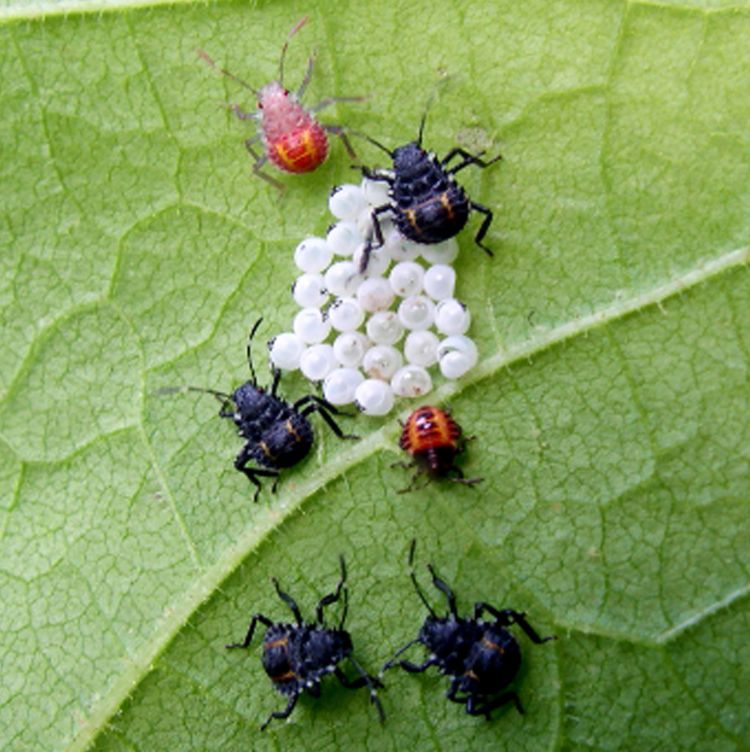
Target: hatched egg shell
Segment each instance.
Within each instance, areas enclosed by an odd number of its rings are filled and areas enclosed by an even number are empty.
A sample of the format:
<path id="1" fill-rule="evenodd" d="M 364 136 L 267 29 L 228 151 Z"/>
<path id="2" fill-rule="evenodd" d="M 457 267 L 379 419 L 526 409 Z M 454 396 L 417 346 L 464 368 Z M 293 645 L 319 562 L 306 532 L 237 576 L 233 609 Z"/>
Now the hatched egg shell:
<path id="1" fill-rule="evenodd" d="M 391 385 L 395 394 L 402 397 L 420 397 L 428 393 L 432 390 L 432 380 L 429 373 L 425 368 L 415 365 L 406 365 L 399 369 L 394 375 L 391 380 Z"/>
<path id="2" fill-rule="evenodd" d="M 393 347 L 388 345 L 377 345 L 367 350 L 363 358 L 362 367 L 365 372 L 369 377 L 384 380 L 390 380 L 393 375 L 403 364 L 403 357 L 400 351 Z"/>
<path id="3" fill-rule="evenodd" d="M 370 313 L 374 312 L 387 310 L 393 302 L 394 298 L 394 293 L 390 285 L 386 279 L 382 277 L 375 277 L 364 280 L 358 287 L 356 296 L 359 303 L 363 310 Z"/>
<path id="4" fill-rule="evenodd" d="M 461 335 L 452 335 L 441 341 L 438 347 L 438 360 L 441 371 L 446 378 L 455 379 L 461 377 L 478 363 L 478 348 L 471 338 Z"/>

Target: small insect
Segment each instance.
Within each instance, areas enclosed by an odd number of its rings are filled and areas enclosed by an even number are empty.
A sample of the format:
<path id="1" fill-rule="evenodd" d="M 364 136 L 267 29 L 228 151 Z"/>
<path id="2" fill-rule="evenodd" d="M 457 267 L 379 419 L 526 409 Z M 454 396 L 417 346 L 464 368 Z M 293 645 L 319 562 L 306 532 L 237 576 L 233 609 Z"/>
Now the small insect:
<path id="1" fill-rule="evenodd" d="M 454 482 L 472 485 L 481 482 L 482 478 L 465 478 L 463 472 L 455 463 L 455 458 L 465 451 L 466 442 L 474 437 L 463 437 L 461 429 L 449 413 L 436 407 L 422 406 L 412 412 L 403 425 L 399 446 L 414 458 L 412 463 L 395 463 L 407 467 L 417 466 L 417 471 L 410 485 L 398 493 L 414 490 L 414 484 L 420 473 L 426 473 L 428 478 L 447 477 Z"/>
<path id="2" fill-rule="evenodd" d="M 452 677 L 446 696 L 448 700 L 464 705 L 469 715 L 484 715 L 489 721 L 493 710 L 512 701 L 520 714 L 524 712 L 516 691 L 505 691 L 515 678 L 521 666 L 521 651 L 515 636 L 505 628 L 517 624 L 536 645 L 556 639 L 555 635 L 541 638 L 527 621 L 524 614 L 511 609 L 500 610 L 485 602 L 476 602 L 471 619 L 458 615 L 455 595 L 448 585 L 436 575 L 432 565 L 428 565 L 434 587 L 446 597 L 449 612 L 447 616 L 438 616 L 429 603 L 416 578 L 413 563 L 416 541 L 412 539 L 409 555 L 410 576 L 418 596 L 429 612 L 417 637 L 399 649 L 383 667 L 383 672 L 397 665 L 409 673 L 420 673 L 435 665 L 443 675 Z M 419 642 L 429 651 L 429 657 L 420 665 L 404 660 L 396 660 L 408 649 Z M 486 621 L 482 618 L 486 612 L 494 617 L 494 621 Z"/>
<path id="3" fill-rule="evenodd" d="M 248 339 L 247 358 L 252 378 L 236 389 L 232 394 L 191 386 L 188 390 L 212 394 L 222 403 L 219 416 L 233 420 L 245 442 L 234 463 L 235 468 L 246 475 L 256 488 L 253 501 L 257 501 L 261 488 L 260 477 L 275 477 L 271 492 L 275 492 L 281 470 L 295 465 L 307 456 L 313 444 L 314 434 L 308 416 L 317 411 L 338 438 L 344 439 L 358 439 L 355 435 L 344 434 L 330 414 L 343 415 L 338 409 L 324 399 L 312 394 L 304 396 L 291 404 L 276 395 L 282 372 L 276 368 L 272 369 L 273 379 L 270 389 L 259 386 L 252 358 L 251 346 L 253 338 L 262 321 L 262 317 L 255 322 Z M 262 467 L 247 466 L 253 460 Z"/>
<path id="4" fill-rule="evenodd" d="M 483 152 L 472 154 L 460 147 L 453 148 L 441 159 L 423 149 L 422 142 L 427 111 L 421 121 L 417 140 L 391 150 L 368 136 L 359 133 L 371 143 L 387 153 L 393 161 L 392 171 L 374 170 L 366 167 L 362 168 L 363 175 L 372 180 L 388 183 L 391 201 L 375 208 L 371 214 L 374 235 L 380 248 L 384 242 L 379 216 L 388 213 L 392 216 L 396 228 L 401 235 L 417 243 L 435 244 L 456 236 L 467 223 L 471 210 L 484 214 L 484 219 L 475 237 L 475 243 L 491 257 L 494 253 L 482 242 L 493 220 L 491 209 L 469 199 L 464 190 L 455 180 L 454 175 L 469 165 L 475 165 L 484 169 L 501 159 L 501 154 L 487 161 L 481 159 Z M 373 246 L 372 235 L 364 248 L 360 263 L 360 272 L 365 273 Z M 460 156 L 461 161 L 449 168 L 449 162 Z"/>
<path id="5" fill-rule="evenodd" d="M 370 676 L 354 658 L 351 636 L 344 628 L 348 605 L 348 591 L 345 585 L 347 575 L 344 559 L 340 557 L 340 579 L 334 592 L 323 597 L 317 604 L 314 624 L 305 622 L 297 605 L 290 595 L 282 591 L 276 578 L 272 580 L 279 598 L 290 608 L 295 618 L 295 624 L 276 622 L 260 613 L 253 615 L 244 642 L 226 645 L 228 649 L 250 647 L 256 626 L 259 622 L 267 627 L 263 642 L 262 662 L 264 669 L 278 691 L 289 698 L 285 710 L 272 712 L 260 728 L 264 730 L 274 718 L 285 719 L 291 714 L 301 694 L 306 692 L 316 698 L 320 696 L 322 679 L 328 674 L 333 674 L 344 687 L 351 689 L 367 687 L 370 693 L 370 701 L 375 705 L 381 722 L 385 716 L 375 688 L 384 686 L 377 678 Z M 343 610 L 337 628 L 326 628 L 324 621 L 324 608 L 338 601 L 343 596 Z M 356 679 L 349 679 L 338 664 L 347 658 L 359 675 Z"/>
<path id="6" fill-rule="evenodd" d="M 279 78 L 258 90 L 226 69 L 219 67 L 205 51 L 198 49 L 198 55 L 209 65 L 256 95 L 257 99 L 257 112 L 247 112 L 234 104 L 229 107 L 239 119 L 259 121 L 260 132 L 245 141 L 245 145 L 254 162 L 253 172 L 280 190 L 285 188 L 284 184 L 261 170 L 268 160 L 281 171 L 292 173 L 303 173 L 313 171 L 326 160 L 329 149 L 328 134 L 334 134 L 340 137 L 350 157 L 356 160 L 356 155 L 342 126 L 320 124 L 314 114 L 336 102 L 362 102 L 365 97 L 328 97 L 309 109 L 305 109 L 300 102 L 311 80 L 315 61 L 313 55 L 309 59 L 306 74 L 296 93 L 288 91 L 284 85 L 284 62 L 289 42 L 308 20 L 307 15 L 293 26 L 283 46 L 279 63 Z M 255 148 L 261 142 L 265 153 L 261 154 Z"/>

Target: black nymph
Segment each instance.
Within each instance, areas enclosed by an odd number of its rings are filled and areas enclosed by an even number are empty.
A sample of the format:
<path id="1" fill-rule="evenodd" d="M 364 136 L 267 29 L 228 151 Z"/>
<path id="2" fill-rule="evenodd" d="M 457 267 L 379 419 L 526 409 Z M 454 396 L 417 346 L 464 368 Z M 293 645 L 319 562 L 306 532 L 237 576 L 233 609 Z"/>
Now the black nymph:
<path id="1" fill-rule="evenodd" d="M 372 180 L 388 183 L 390 201 L 372 210 L 373 235 L 378 245 L 374 247 L 372 235 L 367 241 L 360 262 L 360 274 L 366 270 L 372 249 L 383 245 L 384 241 L 379 217 L 386 214 L 390 215 L 399 233 L 407 239 L 424 244 L 435 244 L 456 236 L 467 223 L 471 211 L 477 211 L 485 216 L 475 238 L 476 244 L 492 257 L 492 251 L 482 242 L 492 222 L 493 214 L 490 209 L 469 199 L 465 191 L 456 181 L 454 175 L 469 165 L 485 168 L 501 159 L 501 154 L 487 161 L 481 159 L 482 153 L 472 154 L 460 147 L 453 148 L 441 159 L 421 148 L 426 115 L 426 111 L 421 122 L 417 140 L 391 150 L 368 136 L 364 137 L 389 155 L 393 161 L 392 169 L 388 171 L 362 168 L 363 175 Z M 460 161 L 450 167 L 450 163 L 458 156 Z"/>
<path id="2" fill-rule="evenodd" d="M 433 584 L 446 598 L 449 612 L 446 616 L 438 616 L 429 603 L 416 578 L 413 568 L 413 561 L 416 541 L 412 540 L 409 556 L 410 576 L 417 594 L 429 612 L 416 638 L 400 648 L 384 666 L 383 672 L 397 665 L 409 673 L 420 673 L 433 666 L 452 679 L 446 695 L 448 700 L 464 705 L 469 715 L 483 715 L 489 720 L 494 709 L 513 701 L 519 713 L 524 713 L 523 708 L 516 692 L 508 689 L 520 669 L 522 659 L 520 647 L 515 637 L 507 628 L 514 624 L 520 627 L 534 643 L 541 644 L 556 637 L 540 637 L 527 621 L 524 614 L 510 609 L 498 609 L 485 602 L 475 603 L 472 617 L 462 617 L 458 615 L 455 595 L 447 584 L 436 575 L 432 565 L 428 565 Z M 422 644 L 430 654 L 421 665 L 397 658 L 416 643 Z M 487 612 L 495 619 L 489 622 L 482 618 Z"/>
<path id="3" fill-rule="evenodd" d="M 300 695 L 305 692 L 316 698 L 321 695 L 321 681 L 327 674 L 333 674 L 344 687 L 351 689 L 365 687 L 369 689 L 371 702 L 376 706 L 381 723 L 384 719 L 384 713 L 376 691 L 382 685 L 378 679 L 369 675 L 354 658 L 351 636 L 344 628 L 348 604 L 348 591 L 346 587 L 346 569 L 343 556 L 340 560 L 341 576 L 335 590 L 321 599 L 317 604 L 314 623 L 305 622 L 294 599 L 280 589 L 278 581 L 274 578 L 273 582 L 279 598 L 291 609 L 296 623 L 275 622 L 259 612 L 253 616 L 243 642 L 227 645 L 227 648 L 249 648 L 256 626 L 259 622 L 267 627 L 263 640 L 262 665 L 277 691 L 289 698 L 284 710 L 272 712 L 260 728 L 264 730 L 273 719 L 285 719 L 292 713 Z M 342 614 L 336 628 L 326 628 L 324 621 L 324 608 L 336 602 L 341 598 L 343 602 Z M 350 679 L 339 666 L 347 658 L 358 674 L 358 678 Z"/>
<path id="4" fill-rule="evenodd" d="M 344 434 L 332 416 L 341 414 L 337 408 L 324 399 L 312 394 L 305 395 L 293 403 L 287 402 L 277 394 L 282 372 L 277 367 L 272 370 L 273 379 L 270 388 L 259 386 L 251 355 L 252 340 L 263 319 L 256 320 L 248 338 L 247 355 L 251 378 L 230 394 L 208 389 L 190 387 L 194 391 L 207 392 L 214 395 L 222 404 L 219 415 L 233 421 L 245 443 L 234 462 L 235 468 L 246 475 L 256 488 L 253 501 L 257 501 L 261 488 L 260 477 L 271 477 L 275 479 L 272 489 L 275 493 L 280 470 L 296 465 L 307 456 L 314 442 L 314 432 L 308 416 L 317 411 L 339 439 L 357 439 L 354 435 Z"/>

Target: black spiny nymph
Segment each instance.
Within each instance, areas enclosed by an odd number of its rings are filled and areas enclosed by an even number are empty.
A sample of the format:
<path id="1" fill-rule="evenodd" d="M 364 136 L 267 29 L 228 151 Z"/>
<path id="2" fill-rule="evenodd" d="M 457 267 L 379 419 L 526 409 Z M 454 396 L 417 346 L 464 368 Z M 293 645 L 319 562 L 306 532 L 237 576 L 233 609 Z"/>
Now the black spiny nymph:
<path id="1" fill-rule="evenodd" d="M 389 187 L 390 202 L 377 207 L 372 212 L 373 233 L 378 245 L 374 246 L 372 234 L 366 243 L 360 262 L 360 274 L 366 270 L 373 247 L 380 247 L 384 242 L 379 216 L 389 214 L 400 234 L 407 239 L 424 244 L 435 244 L 456 236 L 467 223 L 471 211 L 477 211 L 485 216 L 475 238 L 476 244 L 492 257 L 492 251 L 482 242 L 492 222 L 493 214 L 489 208 L 471 200 L 455 179 L 455 174 L 469 165 L 485 168 L 501 159 L 501 154 L 487 161 L 481 159 L 482 153 L 472 154 L 460 147 L 454 147 L 441 159 L 421 147 L 427 111 L 421 121 L 417 140 L 391 150 L 364 134 L 359 134 L 389 155 L 393 162 L 391 170 L 378 170 L 362 167 L 363 175 L 371 180 L 385 182 Z M 460 156 L 460 161 L 452 166 L 448 164 Z"/>
<path id="2" fill-rule="evenodd" d="M 399 649 L 383 667 L 383 671 L 397 666 L 410 673 L 420 673 L 433 666 L 452 679 L 446 695 L 448 700 L 464 705 L 469 715 L 483 715 L 489 720 L 493 710 L 512 701 L 520 714 L 524 712 L 517 692 L 507 689 L 518 673 L 522 659 L 520 647 L 515 637 L 507 628 L 514 624 L 520 627 L 533 643 L 540 644 L 557 638 L 553 637 L 540 637 L 527 621 L 524 614 L 511 609 L 500 610 L 485 602 L 476 602 L 471 618 L 459 616 L 454 593 L 446 583 L 436 575 L 432 565 L 428 565 L 433 584 L 446 598 L 449 611 L 446 616 L 437 616 L 417 581 L 413 568 L 413 563 L 416 541 L 412 540 L 409 555 L 410 576 L 418 596 L 429 612 L 417 637 Z M 413 645 L 420 643 L 425 647 L 429 655 L 422 664 L 397 659 Z M 493 620 L 487 621 L 483 619 L 485 613 L 491 614 Z"/>
<path id="3" fill-rule="evenodd" d="M 383 687 L 378 679 L 369 675 L 354 658 L 351 636 L 344 628 L 348 604 L 348 591 L 346 587 L 346 569 L 343 556 L 340 560 L 341 575 L 335 590 L 322 598 L 317 604 L 314 622 L 305 622 L 294 599 L 280 589 L 278 581 L 274 578 L 273 583 L 279 597 L 291 610 L 295 618 L 295 623 L 276 622 L 259 612 L 253 616 L 243 642 L 227 645 L 226 648 L 248 648 L 253 638 L 256 626 L 259 622 L 267 627 L 263 640 L 262 665 L 277 691 L 289 698 L 284 710 L 272 712 L 260 728 L 264 730 L 273 719 L 285 719 L 292 713 L 300 695 L 305 692 L 316 698 L 321 695 L 321 681 L 327 674 L 333 674 L 344 687 L 351 689 L 365 687 L 369 689 L 371 702 L 376 706 L 381 723 L 385 718 L 375 687 Z M 343 597 L 343 611 L 336 628 L 325 627 L 323 610 Z M 347 658 L 359 676 L 354 679 L 349 678 L 338 665 Z"/>
<path id="4" fill-rule="evenodd" d="M 233 421 L 245 443 L 233 462 L 235 468 L 246 475 L 256 488 L 253 499 L 257 501 L 261 488 L 260 477 L 271 477 L 275 479 L 271 491 L 275 492 L 281 470 L 294 466 L 307 456 L 313 446 L 314 432 L 308 416 L 317 412 L 340 439 L 356 439 L 356 436 L 343 433 L 332 416 L 341 414 L 337 408 L 321 397 L 311 394 L 302 397 L 293 403 L 286 402 L 277 393 L 282 372 L 277 367 L 272 370 L 273 379 L 270 388 L 259 386 L 252 358 L 251 347 L 253 338 L 263 318 L 256 321 L 249 335 L 247 347 L 247 358 L 252 378 L 240 386 L 230 394 L 208 389 L 189 387 L 190 391 L 197 391 L 213 394 L 221 403 L 220 416 Z"/>

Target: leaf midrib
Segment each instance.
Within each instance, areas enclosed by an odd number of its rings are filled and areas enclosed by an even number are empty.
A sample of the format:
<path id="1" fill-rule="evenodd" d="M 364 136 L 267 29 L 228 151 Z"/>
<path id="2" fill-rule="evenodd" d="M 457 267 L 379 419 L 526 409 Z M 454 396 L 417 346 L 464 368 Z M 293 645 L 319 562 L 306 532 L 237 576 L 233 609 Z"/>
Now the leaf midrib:
<path id="1" fill-rule="evenodd" d="M 109 0 L 105 3 L 101 2 L 85 2 L 85 0 L 65 0 L 61 2 L 56 2 L 48 0 L 31 4 L 22 2 L 12 3 L 4 7 L 0 7 L 0 23 L 18 21 L 32 21 L 52 16 L 65 16 L 89 14 L 100 14 L 112 11 L 130 10 L 143 7 L 155 7 L 180 3 L 186 5 L 194 4 L 193 0 Z"/>
<path id="2" fill-rule="evenodd" d="M 87 749 L 134 688 L 149 672 L 157 658 L 180 632 L 191 616 L 237 568 L 270 532 L 301 508 L 305 501 L 326 485 L 379 450 L 392 450 L 396 433 L 395 422 L 388 423 L 327 463 L 309 480 L 301 482 L 296 496 L 260 510 L 253 518 L 253 522 L 194 583 L 179 602 L 172 604 L 166 616 L 154 626 L 154 638 L 144 644 L 136 657 L 128 662 L 126 667 L 92 709 L 86 721 L 67 748 L 73 752 Z M 513 346 L 486 359 L 459 383 L 445 384 L 435 391 L 435 402 L 449 401 L 470 387 L 519 361 L 527 360 L 555 346 L 654 306 L 659 306 L 668 299 L 750 263 L 750 247 L 742 247 L 723 254 L 656 286 L 610 304 L 596 311 L 550 329 Z M 697 616 L 654 639 L 654 644 L 665 644 L 695 623 Z"/>

